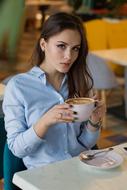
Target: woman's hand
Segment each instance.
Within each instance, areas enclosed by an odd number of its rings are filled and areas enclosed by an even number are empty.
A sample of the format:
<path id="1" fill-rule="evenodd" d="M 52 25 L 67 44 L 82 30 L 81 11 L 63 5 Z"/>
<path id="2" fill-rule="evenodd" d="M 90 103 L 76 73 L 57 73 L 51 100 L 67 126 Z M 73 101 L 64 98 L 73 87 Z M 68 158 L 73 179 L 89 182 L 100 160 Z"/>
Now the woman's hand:
<path id="1" fill-rule="evenodd" d="M 66 122 L 66 123 L 74 121 L 76 112 L 75 114 L 71 109 L 71 106 L 68 104 L 65 103 L 63 104 L 56 105 L 53 107 L 42 116 L 38 121 L 34 127 L 34 129 L 36 133 L 39 137 L 43 137 L 44 135 L 48 129 L 48 128 L 57 123 L 59 123 Z"/>
<path id="2" fill-rule="evenodd" d="M 42 116 L 41 121 L 43 122 L 48 126 L 50 126 L 57 123 L 66 122 L 70 122 L 68 121 L 72 122 L 74 119 L 74 113 L 71 109 L 71 106 L 68 104 L 65 103 L 63 104 L 56 105 L 53 107 L 47 112 Z"/>
<path id="3" fill-rule="evenodd" d="M 96 109 L 95 109 L 90 117 L 90 120 L 94 123 L 98 123 L 96 122 L 102 121 L 103 118 L 106 112 L 106 106 L 103 101 L 98 100 L 97 96 L 96 95 L 93 97 L 92 98 L 96 100 Z"/>
<path id="4" fill-rule="evenodd" d="M 93 112 L 90 117 L 90 120 L 94 123 L 96 123 L 102 120 L 106 112 L 106 106 L 103 101 L 97 101 L 97 105 L 95 110 Z"/>
<path id="5" fill-rule="evenodd" d="M 95 131 L 99 129 L 100 129 L 102 121 L 103 118 L 106 112 L 106 106 L 103 101 L 99 101 L 95 95 L 94 97 L 92 98 L 96 100 L 96 107 L 94 111 L 92 113 L 88 121 L 89 121 L 87 126 L 91 131 Z"/>

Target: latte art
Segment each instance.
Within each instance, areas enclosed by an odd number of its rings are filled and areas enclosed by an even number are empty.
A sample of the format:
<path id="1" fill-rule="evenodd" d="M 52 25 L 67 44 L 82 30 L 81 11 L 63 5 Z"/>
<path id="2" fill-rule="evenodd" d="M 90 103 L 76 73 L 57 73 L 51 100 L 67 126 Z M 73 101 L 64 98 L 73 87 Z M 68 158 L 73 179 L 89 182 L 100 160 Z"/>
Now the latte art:
<path id="1" fill-rule="evenodd" d="M 94 101 L 93 99 L 89 98 L 71 98 L 73 99 L 69 99 L 65 101 L 66 103 L 74 105 L 72 104 L 89 104 Z"/>

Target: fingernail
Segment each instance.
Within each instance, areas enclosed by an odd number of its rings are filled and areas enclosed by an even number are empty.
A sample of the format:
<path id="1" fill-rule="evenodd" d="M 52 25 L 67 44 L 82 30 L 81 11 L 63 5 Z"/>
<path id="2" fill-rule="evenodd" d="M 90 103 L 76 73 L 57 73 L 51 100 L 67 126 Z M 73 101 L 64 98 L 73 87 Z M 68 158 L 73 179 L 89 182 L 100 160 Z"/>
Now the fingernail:
<path id="1" fill-rule="evenodd" d="M 127 152 L 127 147 L 123 147 L 125 151 L 126 150 Z"/>
<path id="2" fill-rule="evenodd" d="M 77 115 L 78 113 L 75 111 L 73 111 L 73 114 Z"/>
<path id="3" fill-rule="evenodd" d="M 98 106 L 98 102 L 96 101 L 95 100 L 94 106 L 97 107 Z"/>

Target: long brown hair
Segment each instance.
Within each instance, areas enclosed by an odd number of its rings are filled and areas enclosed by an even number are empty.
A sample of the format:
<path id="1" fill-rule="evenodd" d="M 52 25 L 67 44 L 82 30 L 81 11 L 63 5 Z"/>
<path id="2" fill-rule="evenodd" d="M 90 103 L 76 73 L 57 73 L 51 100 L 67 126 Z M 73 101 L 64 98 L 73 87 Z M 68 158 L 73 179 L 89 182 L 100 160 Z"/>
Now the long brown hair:
<path id="1" fill-rule="evenodd" d="M 78 57 L 70 69 L 67 74 L 68 76 L 68 84 L 69 94 L 69 98 L 74 97 L 82 97 L 89 96 L 90 91 L 93 86 L 93 80 L 89 73 L 86 61 L 86 59 L 88 52 L 88 44 L 87 42 L 85 29 L 82 24 L 82 22 L 77 16 L 70 14 L 61 12 L 50 16 L 44 23 L 42 29 L 41 34 L 38 40 L 35 48 L 31 58 L 31 64 L 39 66 L 41 65 L 45 57 L 45 53 L 41 50 L 40 43 L 40 39 L 43 38 L 47 40 L 54 35 L 61 32 L 66 29 L 69 29 L 76 30 L 80 33 L 81 39 L 81 46 L 80 48 Z"/>

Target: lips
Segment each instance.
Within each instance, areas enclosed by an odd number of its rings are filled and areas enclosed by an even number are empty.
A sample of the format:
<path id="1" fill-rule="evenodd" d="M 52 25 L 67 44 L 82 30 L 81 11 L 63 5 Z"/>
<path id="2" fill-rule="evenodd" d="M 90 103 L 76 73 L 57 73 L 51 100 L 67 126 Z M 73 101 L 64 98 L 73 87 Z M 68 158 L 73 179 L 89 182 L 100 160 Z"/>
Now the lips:
<path id="1" fill-rule="evenodd" d="M 72 63 L 61 63 L 64 65 L 68 66 Z"/>

